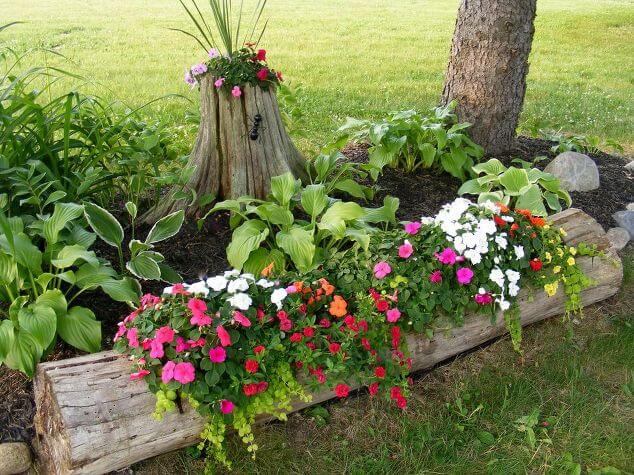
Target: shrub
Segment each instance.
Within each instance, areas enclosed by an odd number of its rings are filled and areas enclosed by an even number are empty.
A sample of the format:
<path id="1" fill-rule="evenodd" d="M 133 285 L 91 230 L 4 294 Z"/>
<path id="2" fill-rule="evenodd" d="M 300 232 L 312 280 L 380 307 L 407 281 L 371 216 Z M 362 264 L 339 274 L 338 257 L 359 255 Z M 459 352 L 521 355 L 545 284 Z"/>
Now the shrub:
<path id="1" fill-rule="evenodd" d="M 552 211 L 557 212 L 562 209 L 560 199 L 569 207 L 571 203 L 570 195 L 560 187 L 559 180 L 552 175 L 535 168 L 527 168 L 505 167 L 498 159 L 490 159 L 489 161 L 474 166 L 473 171 L 477 174 L 483 176 L 465 182 L 458 191 L 459 195 L 467 194 L 478 195 L 478 203 L 483 203 L 487 201 L 500 202 L 518 209 L 526 209 L 539 216 L 546 216 L 548 212 L 545 206 L 544 201 Z"/>
<path id="2" fill-rule="evenodd" d="M 224 201 L 216 204 L 207 215 L 223 210 L 231 211 L 232 240 L 227 249 L 227 258 L 232 267 L 256 274 L 267 268 L 278 273 L 287 268 L 293 268 L 301 272 L 307 272 L 318 267 L 335 251 L 349 247 L 367 248 L 370 234 L 377 231 L 373 224 L 395 222 L 395 213 L 398 206 L 398 199 L 386 196 L 383 207 L 374 209 L 364 208 L 356 203 L 332 199 L 328 196 L 326 184 L 320 183 L 304 186 L 289 173 L 271 179 L 271 191 L 268 200 L 259 200 L 247 197 Z"/>
<path id="3" fill-rule="evenodd" d="M 471 168 L 483 155 L 483 149 L 472 141 L 464 131 L 471 125 L 457 122 L 457 117 L 453 112 L 455 105 L 453 102 L 445 107 L 436 107 L 431 116 L 424 116 L 412 110 L 392 113 L 388 118 L 375 122 L 350 118 L 338 131 L 351 139 L 369 141 L 371 145 L 369 152 L 369 171 L 375 180 L 385 166 L 400 168 L 409 173 L 420 168 L 427 168 L 439 172 L 446 172 L 463 181 L 471 174 Z"/>

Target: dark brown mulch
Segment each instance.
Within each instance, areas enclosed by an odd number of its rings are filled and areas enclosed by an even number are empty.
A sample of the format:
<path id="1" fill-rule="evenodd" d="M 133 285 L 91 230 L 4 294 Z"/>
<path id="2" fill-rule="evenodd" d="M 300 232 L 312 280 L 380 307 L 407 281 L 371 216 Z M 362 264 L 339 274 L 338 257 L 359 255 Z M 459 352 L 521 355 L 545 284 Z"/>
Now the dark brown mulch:
<path id="1" fill-rule="evenodd" d="M 195 222 L 188 222 L 177 236 L 157 246 L 157 250 L 165 255 L 167 262 L 188 281 L 223 271 L 228 267 L 225 255 L 225 249 L 230 240 L 227 214 L 219 214 L 206 221 L 203 229 L 199 232 Z M 399 219 L 411 220 L 433 215 L 446 203 L 453 200 L 460 185 L 458 180 L 445 174 L 437 175 L 421 171 L 411 174 L 388 168 L 378 181 L 379 190 L 372 205 L 379 205 L 387 193 L 400 198 Z M 624 167 L 625 159 L 602 153 L 591 155 L 600 169 L 601 187 L 597 190 L 585 193 L 572 193 L 573 206 L 583 209 L 600 222 L 606 229 L 615 225 L 611 217 L 613 213 L 624 208 L 630 202 L 634 202 L 633 176 Z M 0 366 L 0 442 L 9 441 L 29 440 L 33 435 L 32 418 L 34 412 L 31 383 L 19 373 Z M 112 336 L 116 330 L 116 324 L 128 311 L 125 305 L 114 302 L 102 294 L 96 292 L 89 295 L 83 294 L 75 303 L 91 308 L 102 323 L 105 349 L 112 346 Z M 510 154 L 498 158 L 508 165 L 513 158 L 531 160 L 538 155 L 554 156 L 550 151 L 551 143 L 546 141 L 521 137 Z M 352 161 L 367 161 L 367 144 L 350 144 L 343 152 Z M 96 246 L 96 252 L 113 262 L 117 262 L 116 251 L 103 243 Z M 60 345 L 60 350 L 49 358 L 56 359 L 72 356 L 74 350 Z M 144 291 L 158 293 L 162 290 L 163 283 L 144 284 Z M 137 236 L 145 237 L 150 228 L 142 224 L 137 231 Z M 114 212 L 118 217 L 122 216 L 122 203 L 118 203 Z M 538 168 L 543 168 L 548 161 L 538 163 Z"/>

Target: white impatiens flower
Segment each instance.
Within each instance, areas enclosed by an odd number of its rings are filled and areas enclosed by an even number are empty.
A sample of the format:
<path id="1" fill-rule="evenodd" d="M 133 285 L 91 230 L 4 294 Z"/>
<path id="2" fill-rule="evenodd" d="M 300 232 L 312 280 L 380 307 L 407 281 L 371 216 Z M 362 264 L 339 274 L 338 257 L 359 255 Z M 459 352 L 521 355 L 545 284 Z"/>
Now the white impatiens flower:
<path id="1" fill-rule="evenodd" d="M 497 235 L 495 238 L 495 242 L 500 248 L 504 250 L 507 248 L 508 242 L 504 235 Z"/>
<path id="2" fill-rule="evenodd" d="M 514 222 L 514 218 L 511 216 L 509 216 L 505 215 L 504 217 L 503 215 L 501 219 L 505 221 L 510 223 Z"/>
<path id="3" fill-rule="evenodd" d="M 256 286 L 257 285 L 263 288 L 269 288 L 275 285 L 275 282 L 262 278 L 256 282 Z"/>
<path id="4" fill-rule="evenodd" d="M 189 292 L 193 294 L 198 294 L 202 295 L 207 296 L 209 292 L 209 288 L 207 286 L 205 281 L 200 281 L 195 283 L 191 284 L 185 286 L 188 292 Z"/>
<path id="5" fill-rule="evenodd" d="M 170 287 L 165 287 L 162 292 L 163 295 L 171 295 L 173 292 L 174 287 L 172 286 L 168 286 Z"/>
<path id="6" fill-rule="evenodd" d="M 491 235 L 495 234 L 497 232 L 497 228 L 494 221 L 490 219 L 483 219 L 479 222 L 478 226 L 478 230 L 484 233 L 484 234 Z"/>
<path id="7" fill-rule="evenodd" d="M 224 276 L 228 278 L 231 277 L 237 277 L 240 275 L 240 271 L 236 269 L 232 269 L 234 270 L 226 271 L 224 272 Z"/>
<path id="8" fill-rule="evenodd" d="M 244 293 L 237 293 L 230 297 L 227 301 L 235 308 L 245 311 L 249 309 L 252 303 L 252 300 L 250 296 Z"/>
<path id="9" fill-rule="evenodd" d="M 464 257 L 469 260 L 472 264 L 476 265 L 480 263 L 482 260 L 481 255 L 478 251 L 473 249 L 468 250 L 464 252 Z"/>
<path id="10" fill-rule="evenodd" d="M 478 241 L 475 234 L 471 232 L 464 232 L 466 233 L 462 234 L 462 239 L 466 247 L 467 248 L 471 249 L 476 247 L 478 243 Z"/>
<path id="11" fill-rule="evenodd" d="M 239 278 L 229 282 L 227 287 L 227 291 L 230 293 L 242 292 L 247 290 L 249 289 L 249 285 L 248 281 L 244 278 Z"/>
<path id="12" fill-rule="evenodd" d="M 284 288 L 277 288 L 272 292 L 271 297 L 271 302 L 277 306 L 278 310 L 282 309 L 282 304 L 283 300 L 287 297 L 288 293 L 287 292 Z"/>
<path id="13" fill-rule="evenodd" d="M 496 267 L 490 272 L 489 279 L 497 285 L 502 289 L 504 288 L 505 277 L 503 271 L 499 268 Z"/>
<path id="14" fill-rule="evenodd" d="M 461 228 L 462 227 L 460 223 L 456 221 L 443 221 L 440 225 L 441 229 L 447 234 L 451 236 L 456 236 L 458 232 Z"/>
<path id="15" fill-rule="evenodd" d="M 486 289 L 482 287 L 480 287 L 478 291 L 479 294 L 483 295 L 487 293 Z"/>
<path id="16" fill-rule="evenodd" d="M 497 256 L 495 256 L 493 260 L 495 264 L 499 264 L 500 262 L 500 258 Z"/>
<path id="17" fill-rule="evenodd" d="M 518 272 L 510 269 L 507 270 L 506 271 L 506 276 L 511 283 L 517 283 L 522 275 Z"/>
<path id="18" fill-rule="evenodd" d="M 499 214 L 500 210 L 499 206 L 494 202 L 490 200 L 488 200 L 481 204 L 480 203 L 480 207 L 484 209 L 488 210 L 496 214 Z"/>
<path id="19" fill-rule="evenodd" d="M 422 217 L 420 221 L 422 223 L 420 224 L 427 225 L 431 224 L 434 222 L 434 218 L 430 217 Z"/>
<path id="20" fill-rule="evenodd" d="M 240 276 L 243 278 L 248 280 L 255 281 L 255 276 L 251 273 L 244 273 Z"/>
<path id="21" fill-rule="evenodd" d="M 227 285 L 228 281 L 225 277 L 221 275 L 216 275 L 218 276 L 211 277 L 207 279 L 207 284 L 212 290 L 216 291 L 220 291 L 225 290 Z"/>
<path id="22" fill-rule="evenodd" d="M 517 259 L 521 259 L 525 256 L 525 252 L 523 246 L 519 245 L 515 245 L 514 247 L 514 251 L 516 255 Z"/>
<path id="23" fill-rule="evenodd" d="M 500 298 L 496 298 L 495 300 L 498 305 L 499 305 L 501 310 L 504 311 L 508 310 L 510 307 L 510 302 L 506 301 L 503 296 L 500 296 Z"/>
<path id="24" fill-rule="evenodd" d="M 518 285 L 516 283 L 512 282 L 510 282 L 508 288 L 508 292 L 510 296 L 514 297 L 518 294 L 520 289 Z"/>
<path id="25" fill-rule="evenodd" d="M 463 253 L 467 247 L 465 244 L 462 236 L 456 236 L 453 241 L 455 251 L 459 254 Z"/>

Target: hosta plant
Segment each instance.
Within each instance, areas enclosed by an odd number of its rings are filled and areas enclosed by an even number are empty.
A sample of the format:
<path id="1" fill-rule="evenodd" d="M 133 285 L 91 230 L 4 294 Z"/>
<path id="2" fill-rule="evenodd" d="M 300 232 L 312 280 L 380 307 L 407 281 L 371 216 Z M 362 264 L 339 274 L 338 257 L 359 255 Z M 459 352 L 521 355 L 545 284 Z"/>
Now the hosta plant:
<path id="1" fill-rule="evenodd" d="M 539 216 L 545 216 L 549 214 L 546 206 L 554 212 L 559 212 L 562 208 L 561 200 L 568 208 L 571 204 L 571 198 L 567 191 L 561 188 L 559 180 L 552 175 L 535 168 L 528 168 L 506 167 L 498 159 L 490 159 L 489 161 L 474 166 L 473 171 L 480 176 L 463 183 L 457 193 L 461 195 L 467 194 L 478 195 L 478 203 L 483 203 L 487 201 L 501 202 L 508 206 L 523 209 L 527 209 Z"/>
<path id="2" fill-rule="evenodd" d="M 234 229 L 231 242 L 227 248 L 227 258 L 232 267 L 258 274 L 264 269 L 278 273 L 285 269 L 294 269 L 303 273 L 317 268 L 334 252 L 343 248 L 353 247 L 367 249 L 370 235 L 378 229 L 373 224 L 395 222 L 395 213 L 398 207 L 398 199 L 386 196 L 383 207 L 372 209 L 363 207 L 356 203 L 337 200 L 328 196 L 326 184 L 320 183 L 304 186 L 289 173 L 271 179 L 271 192 L 268 200 L 260 200 L 247 197 L 224 201 L 216 204 L 207 215 L 223 210 L 228 210 L 232 212 L 231 225 Z"/>
<path id="3" fill-rule="evenodd" d="M 435 108 L 432 114 L 427 116 L 412 110 L 392 113 L 388 118 L 375 122 L 367 120 L 350 119 L 338 130 L 348 138 L 359 141 L 369 141 L 371 145 L 369 152 L 369 170 L 375 180 L 385 166 L 389 166 L 411 172 L 421 168 L 431 169 L 438 172 L 446 172 L 463 181 L 472 174 L 471 168 L 483 155 L 483 149 L 469 138 L 465 131 L 471 125 L 467 123 L 458 123 L 457 117 L 453 112 L 456 104 L 452 102 L 448 106 Z"/>

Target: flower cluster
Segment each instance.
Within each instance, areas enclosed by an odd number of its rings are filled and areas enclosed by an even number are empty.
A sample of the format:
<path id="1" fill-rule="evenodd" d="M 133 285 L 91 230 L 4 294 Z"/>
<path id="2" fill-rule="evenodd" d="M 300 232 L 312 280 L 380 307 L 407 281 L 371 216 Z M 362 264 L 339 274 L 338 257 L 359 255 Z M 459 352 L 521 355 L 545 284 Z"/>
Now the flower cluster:
<path id="1" fill-rule="evenodd" d="M 255 43 L 247 43 L 244 47 L 230 55 L 222 55 L 214 48 L 209 51 L 207 61 L 194 65 L 185 72 L 184 81 L 193 87 L 197 84 L 202 76 L 210 73 L 214 79 L 214 87 L 219 90 L 225 90 L 235 98 L 239 98 L 242 94 L 244 85 L 249 84 L 267 89 L 271 84 L 276 85 L 283 81 L 281 72 L 273 70 L 268 66 L 266 58 L 266 49 L 255 49 Z"/>

